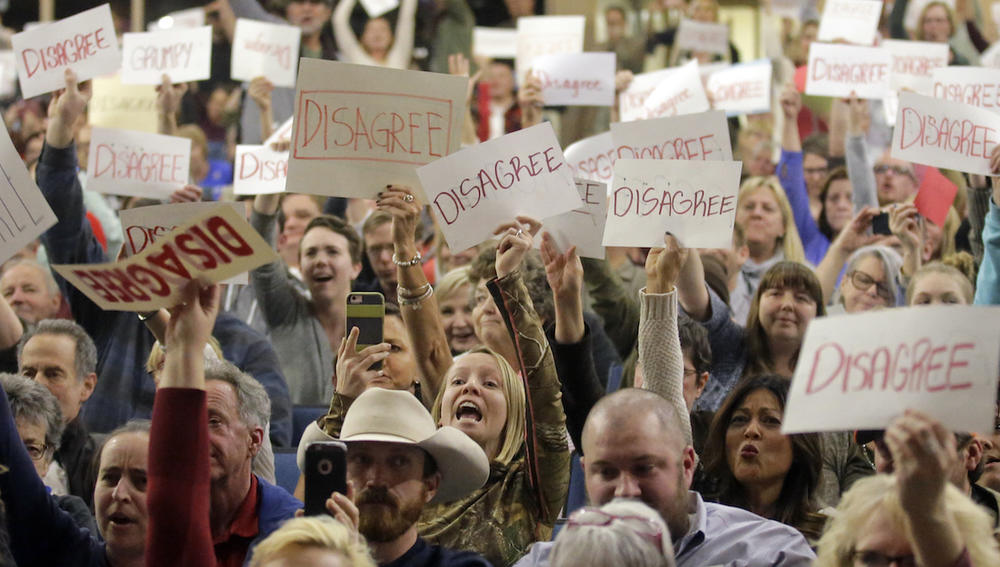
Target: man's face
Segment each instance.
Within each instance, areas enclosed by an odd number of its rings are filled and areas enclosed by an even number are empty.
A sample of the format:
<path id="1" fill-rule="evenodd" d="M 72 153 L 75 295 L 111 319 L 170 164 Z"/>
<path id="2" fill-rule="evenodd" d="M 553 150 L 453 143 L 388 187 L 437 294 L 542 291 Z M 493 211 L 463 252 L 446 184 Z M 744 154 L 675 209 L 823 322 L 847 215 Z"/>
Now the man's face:
<path id="1" fill-rule="evenodd" d="M 250 428 L 240 418 L 237 394 L 233 386 L 225 381 L 211 380 L 206 383 L 209 427 L 210 459 L 211 479 L 213 483 L 224 482 L 230 479 L 248 478 L 251 473 L 251 460 L 260 448 L 263 432 L 261 428 Z"/>
<path id="2" fill-rule="evenodd" d="M 384 292 L 390 292 L 395 289 L 397 278 L 396 267 L 392 260 L 394 249 L 392 234 L 392 223 L 387 221 L 364 234 L 365 246 L 365 252 L 372 267 Z"/>
<path id="3" fill-rule="evenodd" d="M 996 491 L 1000 491 L 1000 431 L 995 431 L 993 435 L 983 440 L 983 457 L 985 465 L 983 473 L 978 482 L 981 485 Z"/>
<path id="4" fill-rule="evenodd" d="M 822 186 L 828 172 L 828 162 L 826 158 L 816 154 L 808 153 L 803 156 L 803 169 L 808 192 L 809 196 L 818 196 L 822 190 Z"/>
<path id="5" fill-rule="evenodd" d="M 30 338 L 22 349 L 19 365 L 21 374 L 45 385 L 58 400 L 65 424 L 69 423 L 78 416 L 81 406 L 91 395 L 96 384 L 96 377 L 93 373 L 83 377 L 77 376 L 75 363 L 76 351 L 76 340 L 68 335 L 39 334 Z"/>
<path id="6" fill-rule="evenodd" d="M 349 241 L 344 235 L 322 226 L 315 226 L 302 238 L 299 262 L 303 280 L 307 286 L 314 301 L 341 303 L 345 301 L 351 285 L 351 281 L 356 278 L 361 268 L 361 264 L 352 262 Z"/>
<path id="7" fill-rule="evenodd" d="M 322 29 L 324 24 L 331 19 L 331 7 L 323 0 L 294 0 L 289 2 L 286 8 L 286 18 L 290 24 L 299 27 L 304 35 L 308 36 L 318 34 Z"/>
<path id="8" fill-rule="evenodd" d="M 384 543 L 394 541 L 413 527 L 419 518 L 424 505 L 435 496 L 441 475 L 436 473 L 427 478 L 423 477 L 425 453 L 418 447 L 396 443 L 374 442 L 354 442 L 349 444 L 347 458 L 347 478 L 353 485 L 355 493 L 354 498 L 359 511 L 359 532 L 372 542 Z"/>
<path id="9" fill-rule="evenodd" d="M 684 350 L 683 353 L 684 378 L 683 383 L 683 395 L 686 406 L 689 412 L 693 409 L 695 403 L 707 384 L 708 373 L 698 373 L 692 360 L 689 350 Z"/>
<path id="10" fill-rule="evenodd" d="M 19 317 L 28 323 L 34 324 L 41 320 L 54 317 L 58 311 L 61 297 L 58 292 L 52 293 L 47 285 L 46 280 L 39 267 L 25 264 L 20 264 L 12 267 L 6 271 L 0 279 L 0 291 Z"/>
<path id="11" fill-rule="evenodd" d="M 620 10 L 614 9 L 610 9 L 605 13 L 605 17 L 608 40 L 611 42 L 616 42 L 622 39 L 625 33 L 625 24 L 626 24 L 624 15 Z"/>
<path id="12" fill-rule="evenodd" d="M 881 206 L 905 201 L 917 192 L 918 187 L 914 170 L 911 163 L 891 157 L 887 151 L 875 165 L 875 172 L 878 200 Z"/>

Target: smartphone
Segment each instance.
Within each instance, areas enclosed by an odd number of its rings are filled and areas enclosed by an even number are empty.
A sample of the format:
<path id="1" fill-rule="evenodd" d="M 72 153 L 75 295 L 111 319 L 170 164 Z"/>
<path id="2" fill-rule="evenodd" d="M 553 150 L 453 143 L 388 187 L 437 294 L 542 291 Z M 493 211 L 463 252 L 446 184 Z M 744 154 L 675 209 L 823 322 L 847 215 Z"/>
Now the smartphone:
<path id="1" fill-rule="evenodd" d="M 889 222 L 889 212 L 883 212 L 872 218 L 872 230 L 873 234 L 892 235 Z"/>
<path id="2" fill-rule="evenodd" d="M 305 455 L 305 505 L 304 512 L 306 516 L 313 516 L 327 513 L 326 501 L 334 491 L 346 495 L 347 488 L 346 481 L 346 445 L 341 441 L 313 442 L 307 447 Z"/>
<path id="3" fill-rule="evenodd" d="M 346 323 L 345 332 L 349 334 L 354 326 L 360 330 L 355 350 L 359 351 L 369 346 L 376 345 L 383 342 L 383 329 L 385 312 L 384 297 L 380 292 L 352 292 L 347 296 L 346 315 Z M 381 369 L 381 360 L 370 368 Z"/>

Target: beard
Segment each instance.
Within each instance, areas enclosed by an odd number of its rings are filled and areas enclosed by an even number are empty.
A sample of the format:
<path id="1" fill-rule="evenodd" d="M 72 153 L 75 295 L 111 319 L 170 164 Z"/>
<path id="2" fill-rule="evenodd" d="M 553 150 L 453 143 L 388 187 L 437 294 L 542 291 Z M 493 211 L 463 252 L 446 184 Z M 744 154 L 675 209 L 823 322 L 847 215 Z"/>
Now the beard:
<path id="1" fill-rule="evenodd" d="M 667 525 L 672 540 L 676 542 L 685 536 L 690 528 L 690 518 L 688 514 L 689 497 L 687 488 L 683 474 L 678 474 L 677 483 L 675 490 L 675 497 L 670 501 L 665 503 L 665 507 L 659 510 L 662 517 Z"/>
<path id="2" fill-rule="evenodd" d="M 383 543 L 392 541 L 398 538 L 417 522 L 421 514 L 427 493 L 426 487 L 422 487 L 418 498 L 402 503 L 384 487 L 373 487 L 366 489 L 359 494 L 356 503 L 359 510 L 359 532 L 369 541 L 376 543 Z"/>

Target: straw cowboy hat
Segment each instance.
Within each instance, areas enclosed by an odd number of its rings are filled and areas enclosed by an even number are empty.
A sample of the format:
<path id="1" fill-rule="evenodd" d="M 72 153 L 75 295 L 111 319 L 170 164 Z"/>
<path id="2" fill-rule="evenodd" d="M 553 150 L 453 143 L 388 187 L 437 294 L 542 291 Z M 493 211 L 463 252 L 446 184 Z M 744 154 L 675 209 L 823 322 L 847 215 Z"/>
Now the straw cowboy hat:
<path id="1" fill-rule="evenodd" d="M 386 442 L 414 445 L 426 451 L 434 460 L 441 475 L 441 480 L 437 493 L 430 503 L 455 501 L 484 486 L 489 474 L 489 461 L 481 447 L 463 432 L 450 426 L 437 427 L 431 415 L 413 395 L 406 391 L 371 388 L 360 395 L 351 405 L 344 419 L 339 439 L 349 445 L 355 442 Z"/>

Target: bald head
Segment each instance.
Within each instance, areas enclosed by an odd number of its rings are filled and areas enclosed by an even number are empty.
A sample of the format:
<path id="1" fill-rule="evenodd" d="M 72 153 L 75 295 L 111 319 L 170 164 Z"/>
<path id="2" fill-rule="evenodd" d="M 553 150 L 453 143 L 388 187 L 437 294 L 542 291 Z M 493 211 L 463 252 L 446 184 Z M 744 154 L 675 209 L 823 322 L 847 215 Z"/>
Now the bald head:
<path id="1" fill-rule="evenodd" d="M 589 440 L 592 440 L 606 428 L 611 427 L 620 429 L 628 423 L 639 421 L 646 422 L 645 416 L 653 416 L 660 429 L 656 433 L 676 446 L 679 451 L 685 446 L 683 428 L 674 408 L 665 398 L 651 391 L 634 388 L 627 388 L 615 392 L 600 399 L 590 411 L 582 433 L 582 441 L 585 452 Z"/>

